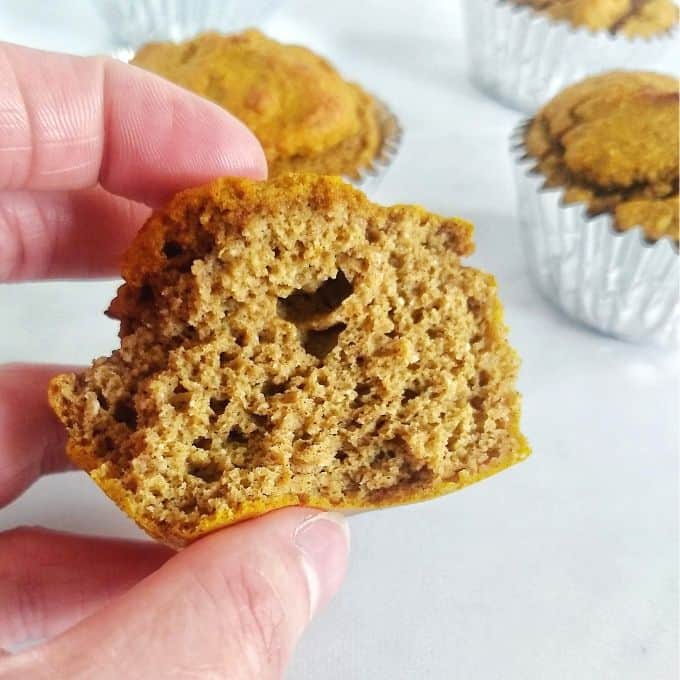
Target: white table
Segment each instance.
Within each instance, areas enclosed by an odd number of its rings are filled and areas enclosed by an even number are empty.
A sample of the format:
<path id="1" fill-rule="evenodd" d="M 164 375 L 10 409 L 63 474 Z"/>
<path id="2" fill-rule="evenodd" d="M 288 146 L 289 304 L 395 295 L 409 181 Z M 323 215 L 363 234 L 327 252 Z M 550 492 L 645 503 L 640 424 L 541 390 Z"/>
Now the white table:
<path id="1" fill-rule="evenodd" d="M 507 146 L 508 134 L 520 117 L 484 98 L 467 83 L 458 2 L 351 0 L 339 4 L 302 0 L 288 3 L 269 28 L 279 38 L 304 42 L 328 55 L 344 71 L 384 97 L 400 115 L 406 131 L 403 150 L 376 197 L 381 202 L 417 202 L 442 213 L 465 216 L 476 222 L 478 250 L 473 262 L 498 274 L 514 343 L 525 359 L 520 382 L 524 397 L 524 428 L 536 452 L 526 463 L 460 493 L 422 505 L 352 517 L 353 553 L 348 581 L 338 597 L 313 626 L 300 647 L 288 677 L 297 680 L 431 679 L 500 680 L 669 680 L 678 676 L 678 355 L 606 339 L 573 324 L 545 304 L 527 281 L 517 237 Z M 0 361 L 27 360 L 84 363 L 116 346 L 116 327 L 101 315 L 117 282 L 28 284 L 0 287 Z M 0 514 L 0 530 L 25 523 L 117 536 L 141 535 L 81 473 L 70 473 L 43 480 Z M 0 5 L 0 38 L 82 53 L 106 50 L 107 33 L 83 1 L 71 3 L 73 14 L 63 18 L 65 3 L 19 0 Z"/>

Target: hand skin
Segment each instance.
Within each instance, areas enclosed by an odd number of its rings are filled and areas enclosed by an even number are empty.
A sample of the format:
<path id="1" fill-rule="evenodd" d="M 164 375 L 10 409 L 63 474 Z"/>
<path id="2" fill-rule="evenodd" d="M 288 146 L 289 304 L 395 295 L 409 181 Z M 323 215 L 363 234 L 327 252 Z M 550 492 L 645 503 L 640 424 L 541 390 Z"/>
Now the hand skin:
<path id="1" fill-rule="evenodd" d="M 37 528 L 20 528 L 0 533 L 0 649 L 31 639 L 46 639 L 45 643 L 14 655 L 0 651 L 0 679 L 23 678 L 200 678 L 271 679 L 281 677 L 297 641 L 313 614 L 337 591 L 345 572 L 350 537 L 342 517 L 301 508 L 288 508 L 209 535 L 178 553 L 156 544 L 71 535 Z M 111 60 L 50 54 L 0 42 L 0 282 L 115 275 L 119 257 L 151 209 L 180 189 L 226 174 L 264 179 L 267 165 L 257 140 L 241 123 L 220 108 L 144 71 Z M 46 404 L 46 382 L 65 367 L 15 364 L 0 366 L 0 507 L 18 496 L 40 476 L 70 468 L 64 453 L 64 431 Z"/>

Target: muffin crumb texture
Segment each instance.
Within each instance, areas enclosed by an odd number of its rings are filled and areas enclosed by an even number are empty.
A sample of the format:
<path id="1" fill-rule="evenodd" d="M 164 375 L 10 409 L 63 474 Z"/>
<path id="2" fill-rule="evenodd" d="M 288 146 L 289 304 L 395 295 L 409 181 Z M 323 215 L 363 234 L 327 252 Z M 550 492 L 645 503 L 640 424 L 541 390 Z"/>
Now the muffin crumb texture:
<path id="1" fill-rule="evenodd" d="M 654 241 L 666 236 L 678 242 L 678 145 L 679 88 L 677 80 L 669 76 L 644 72 L 613 72 L 590 78 L 565 90 L 545 106 L 529 124 L 525 139 L 527 154 L 537 160 L 537 170 L 546 177 L 546 187 L 564 187 L 564 200 L 568 203 L 585 202 L 591 215 L 611 213 L 619 230 L 641 226 L 647 239 Z"/>
<path id="2" fill-rule="evenodd" d="M 251 29 L 238 34 L 205 33 L 183 43 L 150 43 L 139 50 L 132 63 L 162 76 L 219 104 L 245 123 L 259 139 L 268 161 L 270 177 L 291 172 L 308 172 L 339 175 L 357 179 L 374 168 L 398 135 L 399 129 L 395 119 L 375 99 L 356 84 L 345 81 L 329 62 L 304 47 L 282 44 L 267 37 L 257 30 Z"/>
<path id="3" fill-rule="evenodd" d="M 527 6 L 557 21 L 566 21 L 577 27 L 582 27 L 595 31 L 606 31 L 632 38 L 641 37 L 646 38 L 665 33 L 674 28 L 678 21 L 678 8 L 674 0 L 509 0 L 517 5 Z"/>
<path id="4" fill-rule="evenodd" d="M 519 397 L 514 385 L 519 361 L 507 341 L 493 276 L 460 265 L 460 257 L 472 252 L 471 225 L 459 219 L 444 219 L 413 206 L 378 207 L 340 179 L 292 174 L 263 183 L 227 179 L 179 194 L 164 211 L 153 214 L 124 258 L 123 284 L 108 313 L 121 321 L 121 348 L 82 373 L 57 376 L 50 385 L 50 402 L 69 432 L 69 455 L 145 530 L 172 545 L 181 545 L 213 529 L 286 505 L 305 504 L 328 509 L 371 508 L 419 500 L 457 489 L 503 469 L 529 455 L 519 428 Z"/>

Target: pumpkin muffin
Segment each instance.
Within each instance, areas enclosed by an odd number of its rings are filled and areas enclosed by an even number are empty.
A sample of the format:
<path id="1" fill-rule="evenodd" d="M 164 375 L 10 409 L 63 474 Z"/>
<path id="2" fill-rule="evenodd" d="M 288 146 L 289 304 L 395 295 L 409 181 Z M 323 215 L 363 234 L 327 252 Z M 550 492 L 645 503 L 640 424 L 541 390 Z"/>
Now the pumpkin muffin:
<path id="1" fill-rule="evenodd" d="M 598 73 L 629 68 L 639 70 L 654 69 L 675 43 L 679 13 L 677 4 L 671 0 L 465 0 L 468 27 L 471 77 L 485 92 L 514 108 L 532 114 L 566 87 Z"/>
<path id="2" fill-rule="evenodd" d="M 521 226 L 531 271 L 542 292 L 570 315 L 606 333 L 633 340 L 669 344 L 680 343 L 680 277 L 678 200 L 678 145 L 679 87 L 676 78 L 648 72 L 612 72 L 587 79 L 561 92 L 516 133 L 515 148 Z"/>
<path id="3" fill-rule="evenodd" d="M 320 174 L 342 175 L 355 180 L 375 169 L 393 149 L 400 130 L 395 119 L 384 107 L 358 85 L 344 80 L 326 60 L 304 47 L 282 44 L 267 37 L 256 29 L 233 35 L 205 33 L 183 43 L 149 43 L 137 52 L 132 63 L 160 75 L 221 105 L 249 126 L 262 144 L 268 161 L 270 178 L 289 172 L 314 172 Z"/>
<path id="4" fill-rule="evenodd" d="M 519 359 L 508 343 L 494 277 L 460 264 L 472 251 L 472 226 L 463 220 L 439 217 L 414 206 L 379 207 L 339 178 L 289 174 L 266 182 L 226 179 L 181 193 L 146 222 L 123 260 L 123 284 L 108 313 L 120 321 L 121 347 L 109 357 L 97 359 L 86 372 L 55 377 L 48 390 L 51 404 L 68 431 L 68 454 L 142 529 L 171 545 L 180 546 L 212 530 L 287 505 L 302 504 L 331 509 L 368 509 L 422 500 L 462 488 L 524 459 L 530 451 L 519 429 L 520 398 L 515 387 Z"/>
<path id="5" fill-rule="evenodd" d="M 527 127 L 526 150 L 536 161 L 536 169 L 546 177 L 546 187 L 564 187 L 564 199 L 567 203 L 584 202 L 591 216 L 606 212 L 613 214 L 618 229 L 641 227 L 650 241 L 666 236 L 678 241 L 678 184 L 679 154 L 678 122 L 680 93 L 677 79 L 672 77 L 648 72 L 614 72 L 593 77 L 567 89 L 539 111 Z"/>
<path id="6" fill-rule="evenodd" d="M 624 35 L 630 38 L 639 37 L 648 37 L 664 33 L 675 27 L 678 21 L 678 8 L 673 0 L 508 0 L 516 5 L 529 7 L 557 21 L 566 21 L 576 27 L 583 27 L 593 31 L 607 31 Z"/>

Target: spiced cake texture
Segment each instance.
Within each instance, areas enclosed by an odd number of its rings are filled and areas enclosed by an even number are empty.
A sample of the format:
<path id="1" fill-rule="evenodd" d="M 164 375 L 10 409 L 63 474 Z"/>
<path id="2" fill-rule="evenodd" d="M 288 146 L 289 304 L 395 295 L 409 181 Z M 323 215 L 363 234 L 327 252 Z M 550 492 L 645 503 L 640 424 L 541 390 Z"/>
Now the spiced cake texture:
<path id="1" fill-rule="evenodd" d="M 678 6 L 673 0 L 509 0 L 517 5 L 530 7 L 556 21 L 566 21 L 576 27 L 582 27 L 595 31 L 607 31 L 630 38 L 642 37 L 646 38 L 665 33 L 674 28 L 678 21 Z"/>
<path id="2" fill-rule="evenodd" d="M 304 47 L 279 43 L 252 29 L 238 34 L 205 33 L 183 43 L 150 43 L 139 50 L 132 63 L 154 72 L 223 106 L 250 127 L 261 143 L 268 161 L 270 177 L 290 172 L 310 172 L 339 175 L 357 179 L 382 159 L 386 147 L 398 133 L 398 124 L 373 97 L 356 84 L 344 80 L 329 62 Z"/>
<path id="3" fill-rule="evenodd" d="M 611 213 L 618 229 L 624 230 L 640 226 L 648 239 L 654 241 L 666 236 L 678 242 L 679 93 L 678 80 L 672 77 L 648 72 L 621 72 L 608 73 L 592 77 L 566 89 L 540 110 L 527 128 L 525 147 L 529 156 L 537 160 L 536 170 L 546 177 L 546 187 L 564 187 L 564 200 L 568 203 L 585 202 L 591 215 Z"/>
<path id="4" fill-rule="evenodd" d="M 290 174 L 267 182 L 227 179 L 181 193 L 148 220 L 123 258 L 123 284 L 108 313 L 121 321 L 121 348 L 83 372 L 55 377 L 48 390 L 51 404 L 68 431 L 68 453 L 147 533 L 179 547 L 211 530 L 282 506 L 302 504 L 331 509 L 370 508 L 422 500 L 463 487 L 524 459 L 530 451 L 519 429 L 520 399 L 515 387 L 519 359 L 508 343 L 493 276 L 462 265 L 460 259 L 472 252 L 472 226 L 463 220 L 443 218 L 413 206 L 380 207 L 369 202 L 362 193 L 337 178 Z"/>

